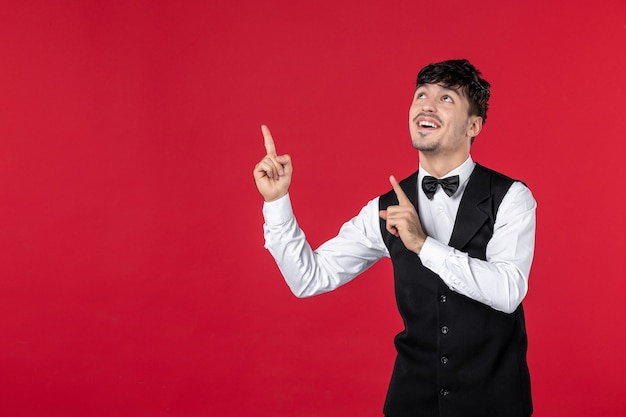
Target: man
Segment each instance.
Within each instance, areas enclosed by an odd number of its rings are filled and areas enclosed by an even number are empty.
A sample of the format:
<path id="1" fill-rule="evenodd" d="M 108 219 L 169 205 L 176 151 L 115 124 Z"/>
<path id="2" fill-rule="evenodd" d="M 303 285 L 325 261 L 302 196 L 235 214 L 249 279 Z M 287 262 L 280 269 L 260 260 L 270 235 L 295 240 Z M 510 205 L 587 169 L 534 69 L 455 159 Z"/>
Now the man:
<path id="1" fill-rule="evenodd" d="M 409 113 L 409 128 L 413 146 L 419 153 L 419 170 L 399 183 L 391 176 L 392 191 L 370 201 L 358 215 L 343 225 L 338 235 L 313 251 L 296 223 L 288 195 L 292 171 L 291 157 L 277 154 L 269 129 L 262 127 L 267 154 L 253 170 L 256 184 L 265 201 L 264 208 L 266 245 L 295 295 L 304 297 L 330 291 L 349 281 L 381 258 L 390 257 L 393 263 L 396 301 L 406 329 L 395 337 L 397 356 L 384 407 L 384 415 L 392 417 L 446 416 L 451 417 L 529 417 L 532 413 L 530 379 L 526 359 L 527 342 L 522 301 L 525 296 L 534 249 L 536 202 L 525 184 L 474 163 L 470 155 L 471 145 L 486 120 L 490 85 L 467 60 L 452 60 L 428 65 L 419 72 L 416 89 Z"/>

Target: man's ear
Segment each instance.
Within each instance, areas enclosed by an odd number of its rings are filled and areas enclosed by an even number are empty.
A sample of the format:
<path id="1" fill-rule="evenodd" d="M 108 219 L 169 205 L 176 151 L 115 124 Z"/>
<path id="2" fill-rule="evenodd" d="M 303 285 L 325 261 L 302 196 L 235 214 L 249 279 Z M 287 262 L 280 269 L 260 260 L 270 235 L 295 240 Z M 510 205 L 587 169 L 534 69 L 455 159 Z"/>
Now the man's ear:
<path id="1" fill-rule="evenodd" d="M 478 135 L 482 129 L 483 121 L 482 117 L 478 116 L 471 116 L 470 118 L 470 122 L 468 126 L 467 133 L 468 136 L 473 138 L 477 136 L 479 136 Z"/>

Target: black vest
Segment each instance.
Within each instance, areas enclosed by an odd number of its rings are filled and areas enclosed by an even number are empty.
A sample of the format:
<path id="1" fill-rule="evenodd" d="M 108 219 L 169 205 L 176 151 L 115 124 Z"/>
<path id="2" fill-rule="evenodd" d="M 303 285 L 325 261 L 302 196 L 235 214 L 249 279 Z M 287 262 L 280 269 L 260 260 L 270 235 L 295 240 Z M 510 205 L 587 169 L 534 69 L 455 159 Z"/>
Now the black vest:
<path id="1" fill-rule="evenodd" d="M 400 239 L 386 231 L 385 221 L 381 219 L 381 231 L 393 263 L 396 301 L 405 329 L 395 337 L 397 356 L 384 407 L 384 414 L 394 417 L 527 417 L 532 414 L 530 378 L 526 360 L 527 342 L 523 309 L 521 304 L 513 314 L 502 313 L 449 289 L 437 274 L 422 265 L 419 256 L 405 248 Z M 486 245 L 491 240 L 498 207 L 514 180 L 476 164 L 461 201 L 449 245 L 478 259 L 486 260 Z M 399 183 L 407 195 L 416 206 L 417 172 Z M 398 204 L 395 193 L 391 191 L 380 197 L 380 210 Z"/>

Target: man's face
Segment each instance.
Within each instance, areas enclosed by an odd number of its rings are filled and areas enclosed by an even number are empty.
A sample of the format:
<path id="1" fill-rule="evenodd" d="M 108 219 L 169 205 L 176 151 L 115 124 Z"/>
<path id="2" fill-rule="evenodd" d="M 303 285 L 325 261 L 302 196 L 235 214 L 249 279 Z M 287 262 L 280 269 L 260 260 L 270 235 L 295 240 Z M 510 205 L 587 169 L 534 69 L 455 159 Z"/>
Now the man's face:
<path id="1" fill-rule="evenodd" d="M 417 87 L 409 112 L 409 128 L 413 146 L 425 155 L 457 155 L 469 153 L 471 138 L 477 135 L 482 126 L 482 117 L 469 115 L 469 102 L 464 93 L 459 89 L 447 87 L 437 84 L 425 84 Z"/>

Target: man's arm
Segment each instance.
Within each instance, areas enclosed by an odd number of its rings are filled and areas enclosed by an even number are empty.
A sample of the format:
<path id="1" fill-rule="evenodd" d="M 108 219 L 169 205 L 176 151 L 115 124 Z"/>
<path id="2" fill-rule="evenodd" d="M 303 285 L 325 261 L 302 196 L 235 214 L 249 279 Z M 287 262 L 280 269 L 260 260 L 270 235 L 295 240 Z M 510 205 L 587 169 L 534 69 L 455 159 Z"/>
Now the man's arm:
<path id="1" fill-rule="evenodd" d="M 331 291 L 348 282 L 368 268 L 381 258 L 389 255 L 381 236 L 378 218 L 378 198 L 371 201 L 353 218 L 342 226 L 337 236 L 324 243 L 316 250 L 312 250 L 303 231 L 299 227 L 293 214 L 288 195 L 278 200 L 265 203 L 263 210 L 265 221 L 264 227 L 265 247 L 270 251 L 290 288 L 296 297 L 307 297 Z"/>
<path id="2" fill-rule="evenodd" d="M 337 236 L 313 251 L 297 223 L 293 213 L 288 193 L 288 189 L 291 183 L 292 167 L 291 158 L 287 155 L 277 155 L 274 142 L 267 126 L 262 126 L 266 156 L 254 167 L 254 178 L 258 189 L 265 201 L 263 211 L 265 219 L 264 232 L 266 241 L 265 246 L 273 256 L 292 292 L 299 297 L 306 297 L 330 291 L 347 282 L 368 268 L 379 259 L 389 255 L 382 239 L 378 219 L 378 199 L 371 200 L 357 216 L 343 225 Z"/>
<path id="3" fill-rule="evenodd" d="M 515 311 L 527 293 L 530 268 L 534 253 L 536 203 L 529 189 L 521 183 L 513 183 L 500 205 L 494 227 L 494 233 L 486 248 L 486 261 L 474 258 L 434 239 L 425 235 L 417 212 L 395 179 L 391 176 L 390 181 L 398 198 L 399 204 L 380 212 L 380 216 L 387 221 L 387 229 L 402 240 L 407 248 L 418 254 L 423 264 L 437 274 L 453 290 L 502 312 L 511 313 Z"/>
<path id="4" fill-rule="evenodd" d="M 494 227 L 494 233 L 486 248 L 486 261 L 479 260 L 428 237 L 418 254 L 424 265 L 438 274 L 451 289 L 502 312 L 511 313 L 515 311 L 527 293 L 528 287 L 528 278 L 534 253 L 536 214 L 536 202 L 528 188 L 520 183 L 514 183 L 500 205 Z"/>

